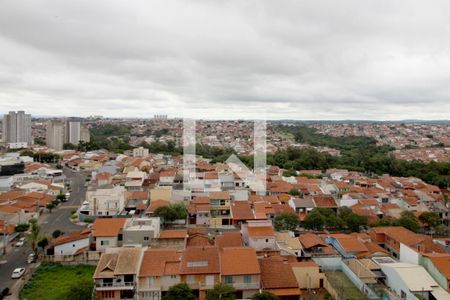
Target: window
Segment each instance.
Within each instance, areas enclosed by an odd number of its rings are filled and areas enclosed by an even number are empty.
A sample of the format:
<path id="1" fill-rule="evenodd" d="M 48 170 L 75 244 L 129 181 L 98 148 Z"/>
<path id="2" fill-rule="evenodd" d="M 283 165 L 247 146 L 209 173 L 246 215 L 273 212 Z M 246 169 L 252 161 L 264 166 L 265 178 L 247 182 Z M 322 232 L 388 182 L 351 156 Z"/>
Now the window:
<path id="1" fill-rule="evenodd" d="M 109 241 L 107 240 L 102 240 L 101 242 L 101 246 L 108 246 L 109 245 Z"/>
<path id="2" fill-rule="evenodd" d="M 250 284 L 252 281 L 252 276 L 250 275 L 244 275 L 244 283 L 246 284 Z"/>
<path id="3" fill-rule="evenodd" d="M 208 265 L 208 261 L 195 261 L 191 262 L 187 262 L 187 267 L 207 267 Z"/>
<path id="4" fill-rule="evenodd" d="M 171 275 L 170 278 L 172 279 L 176 279 L 177 277 L 177 275 Z"/>
<path id="5" fill-rule="evenodd" d="M 118 234 L 118 241 L 122 241 L 123 239 L 123 234 Z"/>
<path id="6" fill-rule="evenodd" d="M 265 242 L 268 243 L 269 241 L 269 239 L 266 239 Z"/>
<path id="7" fill-rule="evenodd" d="M 115 296 L 115 292 L 113 291 L 103 291 L 102 294 L 102 298 L 106 299 L 110 298 L 114 298 Z"/>
<path id="8" fill-rule="evenodd" d="M 233 277 L 231 276 L 224 276 L 224 283 L 228 284 L 232 284 L 233 282 Z"/>
<path id="9" fill-rule="evenodd" d="M 149 237 L 148 236 L 144 236 L 144 241 L 148 241 L 149 239 Z"/>
<path id="10" fill-rule="evenodd" d="M 188 275 L 187 278 L 187 283 L 195 283 L 195 277 L 192 275 Z"/>

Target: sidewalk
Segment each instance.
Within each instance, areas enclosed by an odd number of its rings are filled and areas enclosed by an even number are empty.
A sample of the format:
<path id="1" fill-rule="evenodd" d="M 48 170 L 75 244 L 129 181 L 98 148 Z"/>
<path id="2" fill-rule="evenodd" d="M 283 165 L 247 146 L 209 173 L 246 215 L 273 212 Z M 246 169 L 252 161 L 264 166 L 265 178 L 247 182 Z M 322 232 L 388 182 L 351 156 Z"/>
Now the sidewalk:
<path id="1" fill-rule="evenodd" d="M 27 268 L 26 273 L 14 284 L 10 290 L 10 295 L 4 298 L 6 300 L 15 300 L 19 299 L 19 295 L 21 290 L 23 287 L 28 281 L 32 276 L 35 270 L 40 266 L 40 262 L 37 263 L 29 264 L 29 268 Z"/>

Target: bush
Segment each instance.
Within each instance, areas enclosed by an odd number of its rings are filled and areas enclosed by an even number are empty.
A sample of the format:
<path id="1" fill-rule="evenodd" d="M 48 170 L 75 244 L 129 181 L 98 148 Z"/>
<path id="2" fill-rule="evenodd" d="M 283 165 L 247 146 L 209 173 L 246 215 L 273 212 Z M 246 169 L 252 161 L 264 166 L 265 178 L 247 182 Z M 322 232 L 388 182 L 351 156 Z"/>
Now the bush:
<path id="1" fill-rule="evenodd" d="M 160 207 L 158 207 L 155 211 L 155 216 L 160 217 L 165 222 L 170 222 L 181 219 L 186 219 L 187 217 L 187 212 L 186 207 L 184 203 L 180 202 L 181 203 L 175 203 Z"/>
<path id="2" fill-rule="evenodd" d="M 280 299 L 277 296 L 267 291 L 262 291 L 261 293 L 257 293 L 253 295 L 251 299 L 254 300 L 275 300 Z"/>
<path id="3" fill-rule="evenodd" d="M 233 300 L 236 298 L 235 293 L 235 289 L 231 286 L 226 284 L 220 283 L 215 285 L 213 289 L 207 291 L 206 298 L 208 300 L 214 300 L 218 299 L 227 300 Z"/>
<path id="4" fill-rule="evenodd" d="M 195 296 L 191 288 L 185 283 L 180 283 L 169 288 L 169 289 L 162 299 L 165 300 L 194 300 Z"/>
<path id="5" fill-rule="evenodd" d="M 62 235 L 63 235 L 63 232 L 61 230 L 57 229 L 58 230 L 53 231 L 52 236 L 55 240 L 57 238 Z"/>
<path id="6" fill-rule="evenodd" d="M 18 224 L 15 229 L 16 232 L 24 232 L 28 230 L 30 226 L 30 224 L 28 223 L 20 223 L 22 224 Z"/>
<path id="7" fill-rule="evenodd" d="M 300 222 L 298 216 L 294 213 L 283 213 L 278 215 L 277 215 L 274 221 L 274 226 L 276 231 L 287 230 L 292 231 L 296 230 Z"/>

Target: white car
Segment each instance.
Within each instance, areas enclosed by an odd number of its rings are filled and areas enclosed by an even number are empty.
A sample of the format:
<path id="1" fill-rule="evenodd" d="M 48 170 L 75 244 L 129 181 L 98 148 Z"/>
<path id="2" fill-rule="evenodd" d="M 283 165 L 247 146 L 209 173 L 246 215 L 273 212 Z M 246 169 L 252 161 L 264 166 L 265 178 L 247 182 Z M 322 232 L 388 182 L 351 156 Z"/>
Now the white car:
<path id="1" fill-rule="evenodd" d="M 17 279 L 21 277 L 22 277 L 25 272 L 25 268 L 16 268 L 13 272 L 11 276 L 12 279 Z"/>
<path id="2" fill-rule="evenodd" d="M 36 262 L 37 256 L 35 253 L 32 253 L 28 255 L 27 259 L 27 263 L 31 264 L 32 263 Z"/>
<path id="3" fill-rule="evenodd" d="M 15 245 L 16 247 L 20 247 L 24 245 L 25 241 L 25 237 L 20 238 L 19 240 Z"/>

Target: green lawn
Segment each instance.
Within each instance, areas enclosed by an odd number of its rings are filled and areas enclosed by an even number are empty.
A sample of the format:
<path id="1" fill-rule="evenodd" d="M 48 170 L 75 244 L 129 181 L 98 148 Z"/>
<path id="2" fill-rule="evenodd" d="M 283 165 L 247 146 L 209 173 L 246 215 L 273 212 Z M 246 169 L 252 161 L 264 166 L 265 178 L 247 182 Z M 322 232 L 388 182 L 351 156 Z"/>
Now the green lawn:
<path id="1" fill-rule="evenodd" d="M 47 263 L 41 265 L 35 272 L 30 280 L 24 286 L 20 293 L 20 299 L 23 300 L 36 300 L 34 299 L 45 300 L 86 299 L 85 294 L 89 295 L 92 291 L 93 283 L 92 277 L 95 270 L 94 266 L 83 265 L 71 266 L 63 266 L 59 264 Z"/>
<path id="2" fill-rule="evenodd" d="M 344 299 L 363 300 L 367 299 L 360 291 L 350 280 L 343 272 L 339 271 L 326 271 L 325 273 L 327 278 L 329 282 L 337 292 L 342 293 Z"/>

